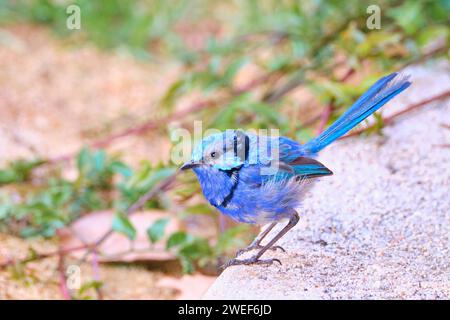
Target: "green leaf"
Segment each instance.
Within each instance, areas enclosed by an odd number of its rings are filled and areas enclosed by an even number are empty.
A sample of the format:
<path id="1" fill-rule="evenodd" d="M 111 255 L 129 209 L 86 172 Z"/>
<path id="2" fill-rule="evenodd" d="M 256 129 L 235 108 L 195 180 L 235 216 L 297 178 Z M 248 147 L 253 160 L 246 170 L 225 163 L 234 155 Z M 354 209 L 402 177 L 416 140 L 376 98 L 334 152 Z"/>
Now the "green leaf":
<path id="1" fill-rule="evenodd" d="M 96 289 L 94 290 L 101 288 L 103 285 L 104 284 L 100 281 L 92 280 L 94 281 L 90 281 L 83 284 L 78 291 L 79 296 L 80 295 L 84 295 L 83 294 L 90 289 Z"/>
<path id="2" fill-rule="evenodd" d="M 103 170 L 106 164 L 106 154 L 104 150 L 99 150 L 95 152 L 93 158 L 95 171 L 99 172 Z"/>
<path id="3" fill-rule="evenodd" d="M 0 169 L 0 185 L 5 184 L 15 183 L 22 182 L 29 180 L 32 170 L 45 163 L 45 161 L 41 160 L 23 160 L 19 159 L 12 162 L 8 164 L 8 167 L 4 169 Z"/>
<path id="4" fill-rule="evenodd" d="M 167 242 L 166 247 L 168 249 L 178 246 L 179 246 L 191 240 L 192 238 L 192 236 L 187 234 L 183 231 L 179 231 L 174 233 L 172 233 Z"/>
<path id="5" fill-rule="evenodd" d="M 96 290 L 100 289 L 103 285 L 103 282 L 95 280 L 93 280 L 85 283 L 79 288 L 77 294 L 75 298 L 77 299 L 86 300 L 91 300 L 93 299 L 90 295 L 86 294 L 90 291 L 88 290 Z"/>
<path id="6" fill-rule="evenodd" d="M 272 105 L 267 105 L 269 104 L 254 102 L 256 103 L 251 103 L 248 105 L 251 110 L 257 115 L 262 118 L 267 122 L 275 124 L 280 127 L 283 127 L 287 122 L 283 115 Z"/>
<path id="7" fill-rule="evenodd" d="M 182 264 L 183 273 L 188 274 L 192 274 L 195 270 L 194 265 L 192 260 L 187 257 L 181 256 L 180 258 L 181 266 Z"/>
<path id="8" fill-rule="evenodd" d="M 249 233 L 249 226 L 241 224 L 235 227 L 229 228 L 222 233 L 219 237 L 216 246 L 216 250 L 217 254 L 222 254 L 229 249 L 245 245 L 245 243 L 243 235 Z"/>
<path id="9" fill-rule="evenodd" d="M 184 93 L 186 93 L 189 88 L 190 82 L 190 78 L 182 78 L 182 79 L 175 81 L 169 88 L 164 95 L 160 102 L 161 104 L 162 105 L 170 109 L 172 108 L 177 98 Z"/>
<path id="10" fill-rule="evenodd" d="M 84 147 L 78 154 L 76 159 L 77 167 L 80 172 L 84 172 L 91 162 L 92 156 L 88 148 L 86 147 Z"/>
<path id="11" fill-rule="evenodd" d="M 210 214 L 213 212 L 210 205 L 202 204 L 195 204 L 197 205 L 193 205 L 186 208 L 185 211 L 188 214 L 196 215 L 203 214 Z"/>
<path id="12" fill-rule="evenodd" d="M 202 238 L 197 237 L 193 237 L 192 240 L 189 241 L 180 247 L 179 252 L 178 250 L 178 255 L 182 256 L 187 257 L 194 260 L 197 259 L 208 256 L 212 253 L 212 250 L 207 240 Z"/>
<path id="13" fill-rule="evenodd" d="M 286 56 L 276 56 L 276 57 L 269 61 L 267 67 L 269 71 L 277 71 L 285 69 L 291 62 L 291 60 Z"/>
<path id="14" fill-rule="evenodd" d="M 3 170 L 0 170 L 0 185 L 12 183 L 18 180 L 16 173 L 14 171 L 5 169 L 1 169 Z"/>
<path id="15" fill-rule="evenodd" d="M 155 186 L 159 182 L 165 179 L 170 176 L 175 172 L 175 168 L 162 168 L 156 169 L 152 168 L 150 164 L 145 162 L 141 168 L 128 180 L 125 186 L 128 189 L 136 189 L 139 191 L 145 192 L 149 190 Z"/>
<path id="16" fill-rule="evenodd" d="M 10 204 L 6 203 L 1 203 L 0 206 L 0 220 L 2 220 L 6 219 L 10 216 L 12 207 L 14 207 Z"/>
<path id="17" fill-rule="evenodd" d="M 371 127 L 365 131 L 366 136 L 367 135 L 376 134 L 381 134 L 384 127 L 385 126 L 383 118 L 381 112 L 377 112 L 373 114 L 375 121 L 375 122 L 372 127 Z"/>
<path id="18" fill-rule="evenodd" d="M 133 172 L 133 171 L 129 166 L 122 162 L 116 160 L 111 163 L 111 168 L 113 171 L 114 172 L 119 174 L 127 178 L 132 176 Z"/>
<path id="19" fill-rule="evenodd" d="M 167 244 L 167 249 L 172 248 L 176 248 L 176 254 L 180 259 L 180 261 L 183 267 L 183 271 L 187 273 L 191 273 L 194 268 L 193 262 L 200 259 L 205 258 L 211 258 L 213 250 L 206 239 L 195 237 L 182 231 L 179 231 L 172 234 L 169 238 Z"/>
<path id="20" fill-rule="evenodd" d="M 413 34 L 422 27 L 423 27 L 425 22 L 423 12 L 423 6 L 422 2 L 418 1 L 406 1 L 400 6 L 396 8 L 390 9 L 388 12 L 388 16 L 392 17 L 405 31 L 408 34 Z"/>
<path id="21" fill-rule="evenodd" d="M 439 26 L 430 26 L 425 28 L 421 30 L 418 36 L 417 41 L 420 46 L 423 47 L 430 44 L 439 39 L 443 39 L 444 40 L 448 38 L 450 32 L 448 27 L 437 25 Z"/>
<path id="22" fill-rule="evenodd" d="M 40 234 L 41 230 L 39 230 L 33 227 L 25 227 L 20 230 L 20 236 L 24 238 L 28 238 L 36 236 Z"/>
<path id="23" fill-rule="evenodd" d="M 165 229 L 170 219 L 166 218 L 162 218 L 157 220 L 147 229 L 147 233 L 148 237 L 152 244 L 162 239 L 164 235 L 165 231 Z"/>
<path id="24" fill-rule="evenodd" d="M 135 240 L 136 236 L 136 230 L 129 219 L 125 214 L 121 213 L 117 213 L 114 218 L 113 220 L 112 227 L 114 231 L 121 233 L 125 235 L 131 240 Z"/>
<path id="25" fill-rule="evenodd" d="M 224 73 L 223 78 L 224 83 L 230 85 L 232 82 L 234 78 L 240 69 L 250 61 L 247 57 L 243 57 L 239 59 L 236 59 L 238 60 L 232 62 L 227 68 Z"/>

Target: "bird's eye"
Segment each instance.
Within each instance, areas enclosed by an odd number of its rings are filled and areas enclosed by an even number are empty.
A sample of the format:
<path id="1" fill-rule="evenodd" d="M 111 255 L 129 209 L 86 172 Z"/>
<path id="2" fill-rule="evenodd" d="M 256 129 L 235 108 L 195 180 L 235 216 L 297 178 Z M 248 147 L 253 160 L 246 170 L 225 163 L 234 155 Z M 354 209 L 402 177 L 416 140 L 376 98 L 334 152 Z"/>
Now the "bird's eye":
<path id="1" fill-rule="evenodd" d="M 216 152 L 213 152 L 209 155 L 213 158 L 217 157 L 216 156 Z"/>

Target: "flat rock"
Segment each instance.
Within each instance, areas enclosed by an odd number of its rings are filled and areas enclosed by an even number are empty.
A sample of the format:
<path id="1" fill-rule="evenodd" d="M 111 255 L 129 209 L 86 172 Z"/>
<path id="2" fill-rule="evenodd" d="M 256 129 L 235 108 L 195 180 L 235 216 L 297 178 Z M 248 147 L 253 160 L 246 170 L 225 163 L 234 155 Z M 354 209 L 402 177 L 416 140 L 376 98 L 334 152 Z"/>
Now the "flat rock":
<path id="1" fill-rule="evenodd" d="M 365 138 L 352 138 L 337 142 L 322 152 L 318 159 L 334 172 L 333 176 L 321 179 L 306 197 L 299 211 L 301 219 L 298 225 L 279 241 L 287 253 L 267 252 L 264 258 L 275 257 L 282 261 L 282 266 L 240 266 L 227 268 L 204 295 L 204 299 L 450 299 L 450 293 L 450 147 L 450 99 L 429 104 L 420 109 L 405 116 L 383 130 L 384 136 L 372 136 Z M 448 90 L 450 85 L 448 65 L 444 65 L 431 69 L 415 67 L 407 71 L 412 74 L 413 86 L 405 93 L 396 98 L 383 109 L 384 116 Z"/>

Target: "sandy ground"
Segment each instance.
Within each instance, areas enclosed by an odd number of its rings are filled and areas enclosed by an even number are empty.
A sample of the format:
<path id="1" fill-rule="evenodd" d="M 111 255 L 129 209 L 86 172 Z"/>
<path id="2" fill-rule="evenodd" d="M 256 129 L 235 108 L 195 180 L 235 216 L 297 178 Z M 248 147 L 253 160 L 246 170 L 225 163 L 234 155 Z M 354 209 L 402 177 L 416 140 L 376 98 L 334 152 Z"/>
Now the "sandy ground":
<path id="1" fill-rule="evenodd" d="M 28 159 L 34 156 L 54 157 L 77 151 L 84 144 L 157 116 L 155 109 L 155 104 L 179 72 L 179 67 L 170 63 L 142 63 L 131 57 L 110 54 L 88 46 L 79 47 L 56 38 L 45 28 L 27 25 L 0 27 L 0 167 L 9 160 L 23 157 Z M 105 299 L 155 299 L 198 298 L 214 278 L 199 275 L 180 277 L 180 271 L 173 266 L 173 261 L 157 265 L 146 264 L 138 265 L 101 265 L 99 273 L 104 286 L 102 290 Z M 0 270 L 0 299 L 62 299 L 59 286 L 56 257 L 29 264 L 24 273 L 12 269 Z M 127 137 L 114 144 L 110 151 L 122 151 L 125 161 L 134 165 L 144 158 L 156 162 L 169 156 L 166 136 L 159 133 L 148 133 L 144 135 Z M 25 240 L 0 233 L 0 260 L 26 257 L 30 246 L 41 253 L 58 250 L 55 241 Z M 83 282 L 92 280 L 92 265 L 81 264 Z M 95 299 L 96 294 L 91 290 L 87 294 Z M 67 265 L 74 261 L 68 260 Z"/>
<path id="2" fill-rule="evenodd" d="M 95 290 L 91 288 L 82 293 L 77 289 L 97 279 L 102 282 L 101 293 L 103 299 L 122 300 L 134 299 L 139 300 L 168 299 L 199 299 L 216 277 L 208 276 L 198 273 L 191 275 L 182 275 L 179 263 L 174 260 L 152 261 L 143 261 L 139 263 L 102 263 L 96 266 L 90 262 L 83 263 L 77 258 L 67 255 L 64 262 L 67 279 L 67 285 L 74 284 L 74 289 L 68 291 L 74 299 L 96 299 L 100 298 Z M 58 270 L 58 256 L 52 257 L 29 263 L 25 268 L 11 266 L 5 269 L 0 269 L 0 300 L 35 299 L 63 299 L 60 283 L 60 274 Z M 30 256 L 30 248 L 40 253 L 55 252 L 58 248 L 57 240 L 29 239 L 22 239 L 8 235 L 0 234 L 0 264 L 8 259 L 17 260 Z M 74 277 L 73 270 L 79 270 L 78 277 Z"/>
<path id="3" fill-rule="evenodd" d="M 105 299 L 175 299 L 180 291 L 173 287 L 165 285 L 159 285 L 159 281 L 164 279 L 168 276 L 162 271 L 150 271 L 144 266 L 128 265 L 102 265 L 99 270 L 99 276 L 104 284 L 102 292 Z M 58 261 L 57 256 L 28 264 L 27 268 L 20 270 L 11 268 L 0 271 L 0 300 L 9 299 L 61 299 L 62 295 L 59 286 L 59 275 L 56 268 Z M 58 249 L 57 245 L 54 241 L 36 240 L 25 240 L 0 234 L 0 257 L 25 257 L 30 247 L 39 252 L 51 252 Z M 77 260 L 67 259 L 66 263 L 67 269 L 71 265 L 80 266 L 80 284 L 86 284 L 93 279 L 93 267 L 88 263 L 79 264 Z M 97 298 L 95 290 L 91 289 L 82 295 Z M 77 295 L 77 290 L 73 290 L 72 294 Z"/>
<path id="4" fill-rule="evenodd" d="M 384 130 L 386 137 L 375 137 L 351 139 L 336 143 L 320 154 L 320 161 L 333 170 L 334 176 L 322 179 L 308 195 L 299 211 L 301 216 L 300 223 L 279 242 L 288 253 L 266 253 L 265 257 L 272 256 L 281 259 L 283 266 L 242 266 L 228 268 L 216 281 L 203 298 L 208 299 L 299 299 L 450 299 L 450 165 L 450 130 L 441 125 L 450 125 L 450 101 L 441 102 L 430 104 L 419 111 L 409 115 Z M 449 89 L 450 77 L 448 66 L 442 65 L 433 70 L 417 68 L 409 70 L 413 75 L 414 84 L 407 93 L 394 100 L 385 114 L 398 110 L 407 104 L 427 98 Z"/>
<path id="5" fill-rule="evenodd" d="M 82 145 L 109 135 L 156 116 L 155 105 L 179 71 L 177 66 L 170 63 L 150 64 L 142 63 L 131 57 L 108 54 L 92 47 L 68 45 L 60 39 L 55 39 L 46 28 L 26 25 L 0 27 L 0 165 L 6 161 L 20 157 L 29 158 L 34 155 L 46 157 L 55 157 L 77 151 Z M 133 150 L 133 154 L 124 151 L 125 160 L 137 162 L 141 159 L 150 158 L 156 161 L 162 159 L 162 155 L 169 154 L 167 144 L 155 134 L 147 134 L 142 136 L 134 136 L 123 139 L 114 146 L 114 150 Z"/>

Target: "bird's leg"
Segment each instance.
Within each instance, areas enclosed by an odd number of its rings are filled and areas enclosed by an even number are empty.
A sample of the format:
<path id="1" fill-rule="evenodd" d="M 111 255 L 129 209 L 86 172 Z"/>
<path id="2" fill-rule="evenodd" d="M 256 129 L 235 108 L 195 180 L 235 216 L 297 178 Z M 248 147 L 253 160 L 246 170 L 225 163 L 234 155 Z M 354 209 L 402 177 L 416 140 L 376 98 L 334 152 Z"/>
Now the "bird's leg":
<path id="1" fill-rule="evenodd" d="M 278 241 L 282 237 L 291 229 L 298 223 L 299 219 L 298 213 L 294 211 L 288 223 L 270 242 L 266 245 L 254 256 L 250 258 L 241 260 L 235 259 L 230 260 L 227 264 L 224 265 L 224 268 L 235 265 L 242 265 L 261 264 L 268 265 L 278 262 L 281 266 L 281 261 L 277 259 L 269 259 L 263 260 L 259 258 Z"/>
<path id="2" fill-rule="evenodd" d="M 263 247 L 261 244 L 261 242 L 275 226 L 278 222 L 273 222 L 252 242 L 248 247 L 238 250 L 235 257 L 237 257 L 243 253 L 246 252 L 256 249 L 262 249 Z M 279 249 L 284 252 L 286 251 L 280 246 L 274 246 L 270 248 L 274 250 L 275 250 Z"/>
<path id="3" fill-rule="evenodd" d="M 258 259 L 269 249 L 281 238 L 291 229 L 298 223 L 299 219 L 298 213 L 294 211 L 288 223 L 272 240 L 259 251 L 255 257 Z"/>

